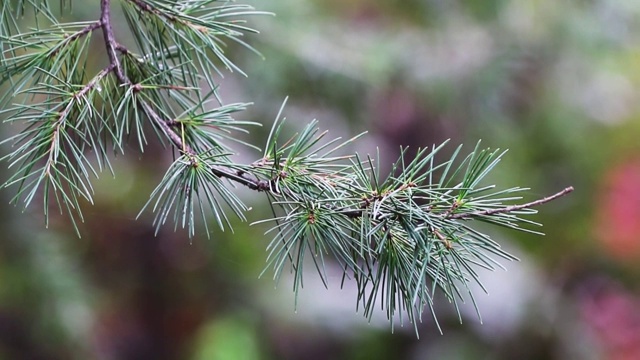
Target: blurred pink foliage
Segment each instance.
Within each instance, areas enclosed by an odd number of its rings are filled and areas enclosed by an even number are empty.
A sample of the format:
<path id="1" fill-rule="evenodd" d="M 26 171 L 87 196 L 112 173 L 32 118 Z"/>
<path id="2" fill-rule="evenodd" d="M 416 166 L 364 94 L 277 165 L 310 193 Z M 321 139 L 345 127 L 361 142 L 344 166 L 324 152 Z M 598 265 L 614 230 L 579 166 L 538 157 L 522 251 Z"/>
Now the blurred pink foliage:
<path id="1" fill-rule="evenodd" d="M 581 298 L 581 311 L 582 315 L 600 342 L 605 360 L 631 360 L 640 359 L 640 299 L 637 295 L 630 293 L 621 287 L 610 284 L 606 284 L 595 293 Z"/>
<path id="2" fill-rule="evenodd" d="M 640 159 L 634 159 L 613 167 L 606 176 L 604 185 L 596 208 L 597 221 L 596 236 L 609 254 L 617 259 L 625 261 L 636 259 L 640 256 L 640 186 Z"/>

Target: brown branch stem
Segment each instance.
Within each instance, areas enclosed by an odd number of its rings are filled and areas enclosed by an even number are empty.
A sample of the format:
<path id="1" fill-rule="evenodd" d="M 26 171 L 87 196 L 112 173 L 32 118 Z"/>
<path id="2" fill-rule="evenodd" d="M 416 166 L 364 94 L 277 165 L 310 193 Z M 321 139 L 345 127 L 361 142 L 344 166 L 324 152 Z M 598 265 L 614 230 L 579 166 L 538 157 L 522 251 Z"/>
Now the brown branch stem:
<path id="1" fill-rule="evenodd" d="M 504 213 L 510 213 L 519 210 L 533 207 L 544 204 L 568 194 L 574 190 L 573 186 L 569 186 L 561 191 L 552 195 L 528 203 L 517 205 L 513 205 L 502 208 L 493 209 L 473 212 L 467 213 L 460 213 L 448 215 L 446 218 L 449 219 L 466 219 L 481 216 L 494 215 Z"/>
<path id="2" fill-rule="evenodd" d="M 110 6 L 110 0 L 101 0 L 101 17 L 100 21 L 108 57 L 110 65 L 113 66 L 117 77 L 120 83 L 125 84 L 129 84 L 130 82 L 123 71 L 116 52 L 118 50 L 119 44 L 116 42 L 111 19 Z"/>
<path id="3" fill-rule="evenodd" d="M 127 85 L 134 86 L 124 72 L 120 63 L 117 52 L 126 54 L 129 53 L 128 49 L 123 45 L 117 42 L 114 34 L 110 11 L 110 0 L 101 0 L 101 21 L 105 43 L 110 65 L 114 69 L 117 78 L 121 85 Z M 195 155 L 195 152 L 186 144 L 184 144 L 181 138 L 155 110 L 145 101 L 141 101 L 140 105 L 150 120 L 158 126 L 165 134 L 173 144 L 180 152 L 188 154 Z"/>
<path id="4" fill-rule="evenodd" d="M 96 84 L 116 68 L 111 64 L 102 70 L 91 80 L 87 84 L 83 86 L 81 90 L 73 94 L 69 102 L 66 107 L 58 116 L 59 119 L 63 119 L 67 116 L 73 105 L 76 100 L 81 98 L 84 96 L 97 85 Z"/>

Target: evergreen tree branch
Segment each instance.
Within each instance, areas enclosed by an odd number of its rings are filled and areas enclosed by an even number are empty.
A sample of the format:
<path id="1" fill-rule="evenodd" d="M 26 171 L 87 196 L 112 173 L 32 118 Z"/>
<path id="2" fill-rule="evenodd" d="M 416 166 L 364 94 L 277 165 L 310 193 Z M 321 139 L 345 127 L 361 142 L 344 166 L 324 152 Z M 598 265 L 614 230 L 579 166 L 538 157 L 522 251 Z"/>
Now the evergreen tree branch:
<path id="1" fill-rule="evenodd" d="M 152 208 L 156 231 L 168 221 L 187 230 L 189 237 L 195 236 L 196 216 L 202 217 L 207 236 L 210 217 L 223 229 L 232 227 L 226 213 L 231 209 L 242 221 L 248 208 L 229 186 L 240 185 L 267 195 L 274 216 L 261 222 L 272 223 L 268 262 L 277 280 L 288 263 L 294 274 L 293 286 L 296 296 L 302 285 L 303 266 L 309 254 L 324 284 L 329 285 L 324 262 L 337 261 L 344 272 L 344 279 L 353 279 L 358 289 L 357 304 L 369 319 L 379 303 L 391 321 L 407 319 L 416 326 L 427 306 L 437 325 L 433 304 L 436 289 L 457 307 L 467 294 L 475 305 L 469 283 L 481 284 L 477 268 L 492 270 L 502 266 L 496 259 L 516 260 L 488 236 L 472 228 L 469 221 L 475 219 L 511 229 L 526 231 L 539 224 L 522 217 L 536 212 L 532 209 L 573 192 L 572 186 L 548 197 L 518 205 L 522 188 L 497 189 L 481 185 L 490 171 L 498 164 L 504 152 L 476 147 L 465 157 L 459 160 L 460 146 L 446 162 L 434 160 L 444 145 L 419 150 L 413 159 L 405 159 L 406 148 L 387 176 L 381 174 L 375 158 L 339 154 L 360 135 L 342 142 L 338 139 L 327 141 L 314 120 L 290 139 L 281 140 L 282 122 L 278 114 L 265 144 L 263 156 L 249 165 L 233 162 L 234 150 L 225 143 L 229 140 L 242 144 L 234 135 L 253 123 L 233 120 L 231 114 L 244 109 L 246 104 L 220 105 L 214 73 L 220 73 L 219 67 L 242 73 L 224 54 L 222 38 L 247 46 L 239 37 L 253 30 L 244 26 L 239 16 L 257 14 L 250 7 L 207 0 L 122 0 L 124 14 L 138 48 L 128 48 L 116 40 L 110 0 L 100 0 L 100 20 L 73 24 L 59 24 L 44 2 L 30 0 L 27 4 L 42 10 L 52 28 L 20 33 L 11 5 L 1 5 L 0 18 L 9 20 L 0 27 L 0 39 L 5 47 L 0 58 L 0 84 L 10 83 L 12 89 L 2 100 L 23 101 L 1 111 L 10 117 L 8 121 L 26 123 L 21 133 L 4 140 L 17 147 L 4 158 L 19 169 L 2 187 L 18 184 L 13 203 L 23 198 L 26 207 L 43 188 L 45 220 L 49 213 L 49 197 L 54 198 L 60 210 L 82 219 L 79 198 L 92 202 L 91 177 L 108 165 L 107 143 L 122 151 L 124 141 L 135 132 L 142 152 L 147 144 L 145 129 L 150 128 L 177 156 L 143 208 Z M 109 65 L 92 77 L 86 77 L 84 64 L 91 34 L 100 28 Z M 202 90 L 203 81 L 211 90 Z"/>

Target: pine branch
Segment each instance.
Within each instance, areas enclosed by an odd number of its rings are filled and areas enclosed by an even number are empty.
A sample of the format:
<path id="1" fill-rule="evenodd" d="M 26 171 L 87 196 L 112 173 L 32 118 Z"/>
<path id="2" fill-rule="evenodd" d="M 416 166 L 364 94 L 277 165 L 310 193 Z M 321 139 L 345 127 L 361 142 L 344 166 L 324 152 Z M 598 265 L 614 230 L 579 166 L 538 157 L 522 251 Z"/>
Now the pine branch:
<path id="1" fill-rule="evenodd" d="M 380 301 L 392 325 L 396 319 L 406 319 L 417 327 L 426 306 L 437 323 L 433 295 L 439 290 L 456 307 L 467 295 L 475 305 L 469 283 L 481 284 L 477 268 L 492 270 L 502 266 L 496 259 L 516 260 L 486 235 L 469 226 L 474 219 L 512 229 L 534 232 L 531 228 L 540 225 L 523 217 L 535 213 L 532 209 L 573 192 L 572 186 L 550 196 L 518 205 L 522 188 L 497 189 L 481 185 L 505 153 L 476 146 L 465 158 L 458 159 L 459 146 L 448 160 L 435 161 L 444 144 L 419 150 L 411 160 L 405 156 L 406 148 L 387 176 L 380 175 L 377 158 L 341 154 L 363 134 L 344 141 L 337 139 L 326 141 L 327 132 L 320 132 L 314 120 L 291 138 L 282 140 L 283 119 L 278 115 L 264 146 L 262 157 L 250 164 L 238 164 L 231 159 L 236 153 L 226 142 L 242 143 L 234 134 L 255 123 L 235 121 L 232 114 L 245 108 L 246 104 L 210 105 L 218 99 L 215 75 L 222 68 L 243 73 L 224 53 L 223 38 L 249 47 L 239 37 L 254 30 L 244 26 L 243 16 L 261 14 L 246 6 L 227 3 L 214 7 L 211 0 L 172 1 L 148 0 L 122 0 L 124 15 L 138 48 L 129 48 L 116 40 L 110 0 L 101 0 L 99 21 L 61 25 L 43 2 L 30 1 L 21 5 L 37 7 L 50 20 L 52 28 L 20 33 L 12 6 L 5 2 L 0 9 L 0 39 L 5 47 L 0 60 L 0 85 L 7 83 L 12 88 L 0 103 L 15 102 L 2 112 L 10 115 L 9 121 L 26 123 L 25 129 L 2 142 L 14 145 L 14 150 L 2 158 L 18 169 L 2 187 L 19 186 L 13 203 L 22 199 L 27 207 L 39 191 L 43 191 L 45 223 L 48 219 L 50 197 L 55 200 L 60 211 L 67 210 L 78 233 L 74 217 L 82 218 L 79 198 L 92 202 L 91 178 L 109 164 L 108 145 L 122 152 L 124 140 L 136 133 L 141 152 L 147 145 L 146 129 L 152 128 L 163 144 L 169 143 L 176 158 L 144 206 L 153 210 L 156 232 L 168 222 L 187 230 L 189 237 L 196 236 L 196 217 L 201 217 L 208 236 L 208 219 L 213 219 L 221 229 L 230 228 L 229 209 L 243 221 L 248 208 L 233 189 L 237 184 L 267 195 L 274 216 L 257 223 L 272 223 L 268 262 L 278 280 L 288 263 L 295 274 L 293 287 L 296 295 L 302 286 L 303 265 L 309 253 L 323 283 L 327 285 L 326 262 L 336 261 L 358 288 L 357 305 L 369 319 Z M 99 28 L 109 65 L 90 78 L 84 71 L 90 37 Z"/>

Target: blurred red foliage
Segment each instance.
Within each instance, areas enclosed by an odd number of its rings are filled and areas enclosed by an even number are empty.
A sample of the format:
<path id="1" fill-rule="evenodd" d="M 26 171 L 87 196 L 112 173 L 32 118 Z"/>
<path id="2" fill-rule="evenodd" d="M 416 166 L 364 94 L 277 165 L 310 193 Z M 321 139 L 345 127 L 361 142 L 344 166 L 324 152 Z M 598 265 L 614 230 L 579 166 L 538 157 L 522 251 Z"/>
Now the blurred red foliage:
<path id="1" fill-rule="evenodd" d="M 640 159 L 634 159 L 613 167 L 606 175 L 604 185 L 596 205 L 596 214 L 597 218 L 596 233 L 599 242 L 603 245 L 606 252 L 617 259 L 623 261 L 636 260 L 640 255 Z"/>
<path id="2" fill-rule="evenodd" d="M 640 298 L 635 294 L 629 292 L 616 284 L 607 282 L 589 296 L 584 296 L 580 301 L 582 315 L 598 339 L 602 348 L 604 359 L 613 360 L 633 360 L 640 359 Z"/>

